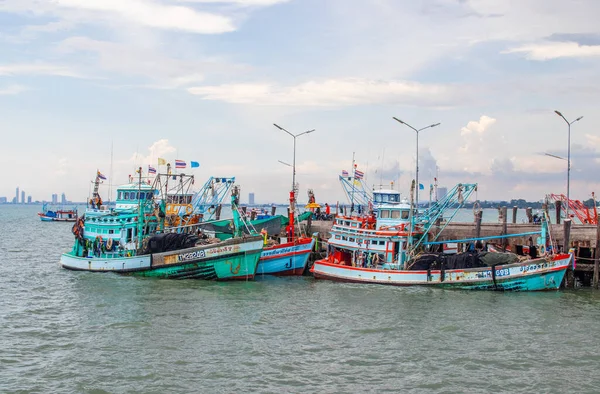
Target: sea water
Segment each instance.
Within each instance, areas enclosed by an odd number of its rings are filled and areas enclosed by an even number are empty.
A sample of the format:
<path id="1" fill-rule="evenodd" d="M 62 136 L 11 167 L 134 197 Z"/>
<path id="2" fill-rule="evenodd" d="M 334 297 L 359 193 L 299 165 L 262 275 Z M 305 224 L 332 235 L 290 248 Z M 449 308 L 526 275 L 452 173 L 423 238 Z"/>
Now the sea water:
<path id="1" fill-rule="evenodd" d="M 589 289 L 535 293 L 468 292 L 414 287 L 410 288 L 332 283 L 307 277 L 289 278 L 258 278 L 254 282 L 225 283 L 190 280 L 177 281 L 124 277 L 109 273 L 72 272 L 58 267 L 60 254 L 72 248 L 71 224 L 41 222 L 35 214 L 40 207 L 0 205 L 0 392 L 5 393 L 170 393 L 307 392 L 330 393 L 369 392 L 445 393 L 468 392 L 556 392 L 598 392 L 597 369 L 600 364 L 600 293 Z"/>

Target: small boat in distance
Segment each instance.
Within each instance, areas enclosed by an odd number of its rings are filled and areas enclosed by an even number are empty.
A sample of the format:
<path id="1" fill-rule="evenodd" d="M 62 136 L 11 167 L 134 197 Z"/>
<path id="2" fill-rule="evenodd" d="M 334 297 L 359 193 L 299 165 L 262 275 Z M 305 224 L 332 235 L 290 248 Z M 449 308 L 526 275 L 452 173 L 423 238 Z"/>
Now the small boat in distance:
<path id="1" fill-rule="evenodd" d="M 42 208 L 42 212 L 39 212 L 38 215 L 41 221 L 52 222 L 52 221 L 63 222 L 74 222 L 77 220 L 78 214 L 77 208 L 75 207 L 68 209 L 61 206 L 57 207 L 53 207 L 48 203 L 43 203 Z"/>

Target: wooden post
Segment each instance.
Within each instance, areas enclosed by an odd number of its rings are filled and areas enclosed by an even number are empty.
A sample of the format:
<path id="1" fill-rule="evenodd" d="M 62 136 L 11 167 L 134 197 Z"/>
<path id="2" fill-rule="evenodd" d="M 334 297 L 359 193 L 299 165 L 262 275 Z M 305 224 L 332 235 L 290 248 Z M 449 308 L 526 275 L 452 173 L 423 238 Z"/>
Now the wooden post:
<path id="1" fill-rule="evenodd" d="M 561 222 L 561 215 L 562 203 L 561 201 L 557 201 L 555 202 L 556 216 L 556 224 L 560 224 Z"/>
<path id="2" fill-rule="evenodd" d="M 222 207 L 222 206 L 223 205 L 219 204 L 216 209 L 216 214 L 215 212 L 216 220 L 220 220 L 221 213 Z"/>
<path id="3" fill-rule="evenodd" d="M 307 234 L 311 234 L 312 232 L 312 215 L 310 215 L 307 219 Z"/>
<path id="4" fill-rule="evenodd" d="M 498 222 L 502 223 L 503 219 L 502 218 L 502 207 L 499 207 L 497 208 L 498 212 Z"/>
<path id="5" fill-rule="evenodd" d="M 481 210 L 476 212 L 475 219 L 475 238 L 480 238 L 481 234 L 481 230 L 482 214 L 483 213 Z M 478 249 L 478 243 L 482 242 L 478 240 L 476 241 L 475 242 L 475 248 Z M 481 248 L 483 247 L 482 245 Z"/>
<path id="6" fill-rule="evenodd" d="M 527 207 L 526 210 L 526 214 L 528 221 L 528 223 L 533 223 L 532 207 Z"/>
<path id="7" fill-rule="evenodd" d="M 274 216 L 276 212 L 276 208 L 277 208 L 274 204 L 271 208 L 271 216 Z"/>
<path id="8" fill-rule="evenodd" d="M 563 252 L 567 254 L 570 248 L 570 237 L 571 223 L 571 219 L 565 219 L 563 225 L 563 243 L 564 241 Z"/>
<path id="9" fill-rule="evenodd" d="M 517 212 L 518 208 L 517 206 L 513 206 L 512 215 L 512 224 L 516 224 L 517 216 Z"/>
<path id="10" fill-rule="evenodd" d="M 595 258 L 593 276 L 593 287 L 596 289 L 600 288 L 599 287 L 599 279 L 600 245 L 600 217 L 597 217 L 597 232 L 596 239 Z"/>
<path id="11" fill-rule="evenodd" d="M 570 248 L 570 239 L 571 219 L 564 219 L 563 228 L 563 253 L 568 253 Z M 570 267 L 567 268 L 566 279 L 566 288 L 574 288 L 574 273 L 571 265 Z"/>
<path id="12" fill-rule="evenodd" d="M 502 234 L 503 236 L 507 235 L 507 207 L 505 206 L 503 207 L 502 208 Z M 502 238 L 502 251 L 506 253 L 507 239 L 507 238 Z"/>

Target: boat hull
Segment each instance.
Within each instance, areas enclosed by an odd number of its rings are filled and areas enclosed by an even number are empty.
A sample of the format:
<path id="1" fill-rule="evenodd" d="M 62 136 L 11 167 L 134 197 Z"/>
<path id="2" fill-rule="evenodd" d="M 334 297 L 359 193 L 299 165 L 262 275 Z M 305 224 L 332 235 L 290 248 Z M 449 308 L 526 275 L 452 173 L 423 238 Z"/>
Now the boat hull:
<path id="1" fill-rule="evenodd" d="M 52 217 L 39 214 L 40 220 L 46 222 L 74 222 L 78 219 L 76 218 L 68 218 Z"/>
<path id="2" fill-rule="evenodd" d="M 179 250 L 132 257 L 101 258 L 95 257 L 78 257 L 68 253 L 62 254 L 60 263 L 63 268 L 74 270 L 97 272 L 113 272 L 125 275 L 160 278 L 177 279 L 193 278 L 198 279 L 233 280 L 246 280 L 254 278 L 258 261 L 262 248 L 262 237 L 253 237 L 247 240 L 234 240 L 228 241 L 221 245 L 207 245 Z"/>
<path id="3" fill-rule="evenodd" d="M 258 263 L 257 274 L 262 275 L 289 276 L 299 276 L 303 274 L 306 268 L 309 257 L 315 242 L 313 238 L 301 238 L 295 243 L 287 243 L 266 248 L 262 251 L 260 259 Z"/>
<path id="4" fill-rule="evenodd" d="M 429 286 L 445 288 L 476 290 L 523 291 L 555 290 L 559 288 L 572 257 L 566 254 L 560 254 L 547 259 L 542 258 L 518 263 L 489 267 L 441 271 L 437 270 L 432 271 L 389 270 L 352 267 L 331 263 L 326 260 L 316 261 L 310 270 L 316 278 L 347 282 L 368 283 L 401 286 Z"/>

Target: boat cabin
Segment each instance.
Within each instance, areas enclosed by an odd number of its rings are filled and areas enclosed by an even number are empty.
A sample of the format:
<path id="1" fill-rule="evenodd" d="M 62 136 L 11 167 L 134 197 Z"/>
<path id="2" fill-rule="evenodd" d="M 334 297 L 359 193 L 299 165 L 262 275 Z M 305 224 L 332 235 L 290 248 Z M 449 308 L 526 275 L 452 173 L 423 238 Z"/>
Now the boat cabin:
<path id="1" fill-rule="evenodd" d="M 377 220 L 376 229 L 379 229 L 394 226 L 403 225 L 408 225 L 410 222 L 410 205 L 405 201 L 401 201 L 399 192 L 394 190 L 382 189 L 373 192 L 373 198 L 375 215 Z"/>

